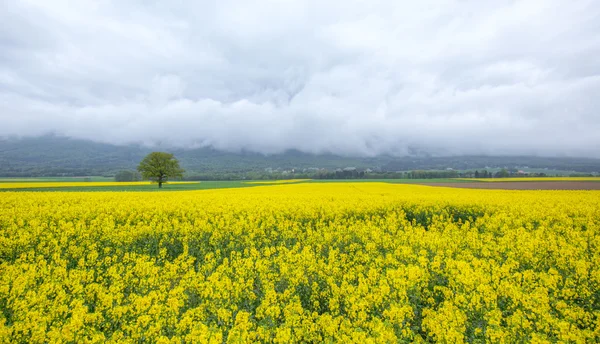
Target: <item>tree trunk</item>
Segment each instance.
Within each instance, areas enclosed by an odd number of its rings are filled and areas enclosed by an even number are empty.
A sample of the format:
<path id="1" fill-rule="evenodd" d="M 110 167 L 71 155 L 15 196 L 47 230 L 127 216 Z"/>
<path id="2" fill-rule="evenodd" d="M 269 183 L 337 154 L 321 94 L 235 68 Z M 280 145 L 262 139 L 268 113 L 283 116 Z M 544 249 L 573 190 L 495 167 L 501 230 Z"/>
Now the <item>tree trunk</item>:
<path id="1" fill-rule="evenodd" d="M 159 181 L 158 183 L 158 187 L 161 188 L 162 188 L 162 181 Z"/>

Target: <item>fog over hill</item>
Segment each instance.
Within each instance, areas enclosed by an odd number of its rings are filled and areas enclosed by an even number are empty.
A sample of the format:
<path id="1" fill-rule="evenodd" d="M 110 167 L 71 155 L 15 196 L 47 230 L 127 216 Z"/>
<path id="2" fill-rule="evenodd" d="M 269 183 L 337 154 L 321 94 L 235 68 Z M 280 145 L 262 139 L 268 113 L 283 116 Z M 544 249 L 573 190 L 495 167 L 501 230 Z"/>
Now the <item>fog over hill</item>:
<path id="1" fill-rule="evenodd" d="M 0 14 L 0 136 L 36 136 L 51 133 L 108 144 L 141 144 L 186 148 L 213 148 L 220 151 L 282 154 L 291 150 L 305 153 L 365 157 L 413 155 L 415 149 L 441 156 L 464 155 L 519 155 L 600 157 L 600 77 L 599 2 L 594 0 L 460 1 L 299 1 L 115 1 L 34 1 L 16 0 L 4 2 Z"/>
<path id="2" fill-rule="evenodd" d="M 318 169 L 332 170 L 353 167 L 364 170 L 371 169 L 375 171 L 442 170 L 449 168 L 460 170 L 479 169 L 494 167 L 517 167 L 544 168 L 591 173 L 600 171 L 600 159 L 582 158 L 568 158 L 521 156 L 430 156 L 421 151 L 409 156 L 397 156 L 383 155 L 372 157 L 343 156 L 331 154 L 311 154 L 293 150 L 277 154 L 264 154 L 249 152 L 227 152 L 209 148 L 186 149 L 160 146 L 149 147 L 138 145 L 113 145 L 55 136 L 41 136 L 43 137 L 16 139 L 0 139 L 0 176 L 65 176 L 112 175 L 120 170 L 133 170 L 145 155 L 154 150 L 167 150 L 174 153 L 190 176 L 205 174 L 220 175 L 233 172 L 240 178 L 251 172 L 263 173 L 267 170 L 292 171 L 314 171 Z"/>

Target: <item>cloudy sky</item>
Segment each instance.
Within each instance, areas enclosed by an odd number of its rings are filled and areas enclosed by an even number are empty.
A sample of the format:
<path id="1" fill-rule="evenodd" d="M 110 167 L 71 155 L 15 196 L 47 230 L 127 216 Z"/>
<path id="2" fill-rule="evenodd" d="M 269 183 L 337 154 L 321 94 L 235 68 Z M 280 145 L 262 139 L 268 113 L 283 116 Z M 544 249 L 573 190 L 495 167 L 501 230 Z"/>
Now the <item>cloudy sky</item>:
<path id="1" fill-rule="evenodd" d="M 25 136 L 52 133 L 113 143 L 160 143 L 186 147 L 207 146 L 234 151 L 242 149 L 272 154 L 288 149 L 356 155 L 405 154 L 411 147 L 446 154 L 527 154 L 587 156 L 600 157 L 600 2 L 596 0 L 447 1 L 310 0 L 170 1 L 148 0 L 7 0 L 0 5 L 0 136 Z"/>

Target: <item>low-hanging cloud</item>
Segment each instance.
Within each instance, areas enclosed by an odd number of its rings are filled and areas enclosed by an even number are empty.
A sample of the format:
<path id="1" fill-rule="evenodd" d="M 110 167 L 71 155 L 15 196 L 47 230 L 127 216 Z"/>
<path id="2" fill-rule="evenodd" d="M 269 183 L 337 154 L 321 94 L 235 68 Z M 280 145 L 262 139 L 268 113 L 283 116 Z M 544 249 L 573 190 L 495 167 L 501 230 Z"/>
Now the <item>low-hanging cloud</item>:
<path id="1" fill-rule="evenodd" d="M 349 155 L 406 154 L 415 148 L 441 154 L 518 154 L 600 156 L 600 3 L 596 1 L 529 0 L 517 1 L 308 1 L 292 0 L 230 1 L 51 1 L 16 0 L 2 3 L 0 16 L 0 136 L 24 136 L 54 133 L 112 143 L 159 143 L 182 147 L 211 146 L 222 150 L 273 153 L 294 149 L 314 153 L 330 152 Z"/>

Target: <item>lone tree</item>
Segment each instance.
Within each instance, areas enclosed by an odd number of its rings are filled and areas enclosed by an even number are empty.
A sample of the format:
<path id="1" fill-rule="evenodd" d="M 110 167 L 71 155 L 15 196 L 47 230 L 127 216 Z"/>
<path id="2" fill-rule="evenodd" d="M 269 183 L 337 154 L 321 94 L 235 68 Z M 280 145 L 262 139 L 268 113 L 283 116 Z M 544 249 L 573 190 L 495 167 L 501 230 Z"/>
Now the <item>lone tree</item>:
<path id="1" fill-rule="evenodd" d="M 158 187 L 162 189 L 162 184 L 166 182 L 171 178 L 182 177 L 184 172 L 184 170 L 179 166 L 179 162 L 174 158 L 173 154 L 162 152 L 152 152 L 145 157 L 140 163 L 137 169 L 142 175 L 143 179 L 149 179 L 154 182 L 158 183 Z"/>

